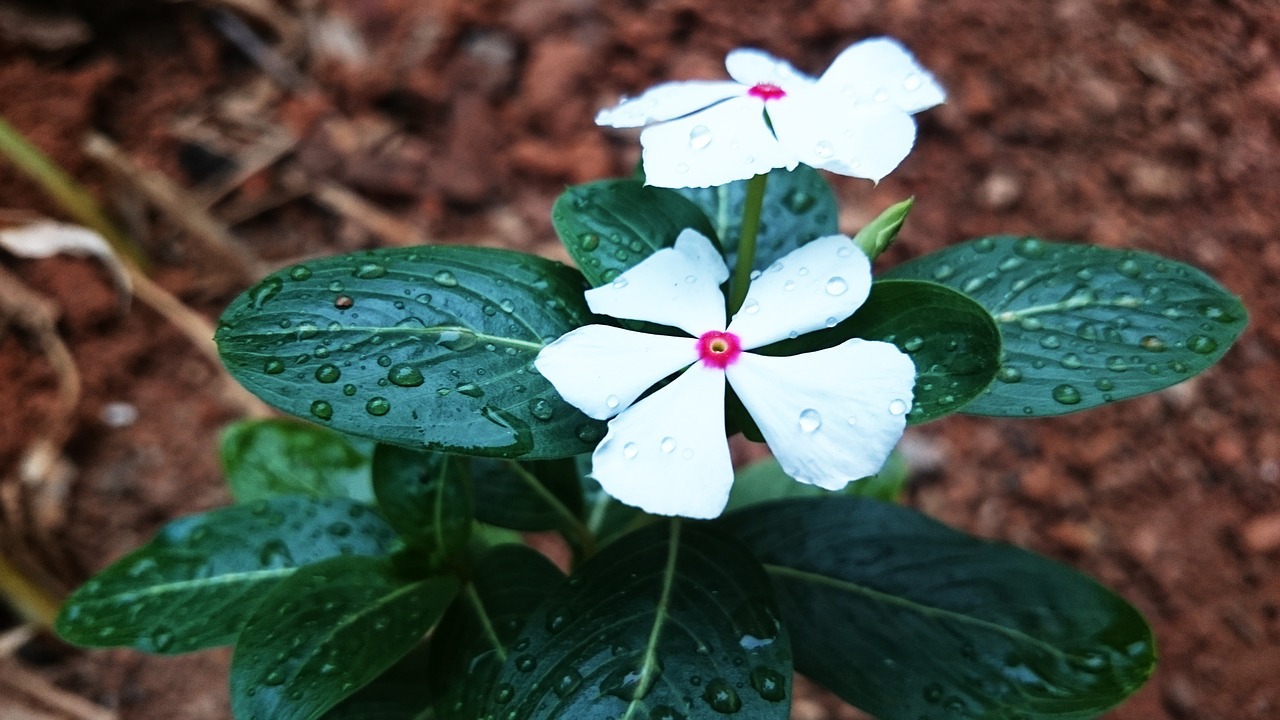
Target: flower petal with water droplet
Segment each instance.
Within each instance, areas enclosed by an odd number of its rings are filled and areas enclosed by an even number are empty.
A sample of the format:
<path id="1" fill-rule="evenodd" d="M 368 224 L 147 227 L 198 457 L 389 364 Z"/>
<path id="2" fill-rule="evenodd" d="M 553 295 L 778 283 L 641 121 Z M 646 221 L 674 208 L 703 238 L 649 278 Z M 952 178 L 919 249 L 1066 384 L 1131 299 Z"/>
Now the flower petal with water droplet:
<path id="1" fill-rule="evenodd" d="M 641 134 L 644 168 L 648 184 L 664 187 L 699 187 L 718 186 L 783 167 L 794 169 L 799 161 L 781 146 L 766 123 L 758 100 L 747 97 L 736 97 L 680 119 L 649 126 Z M 705 144 L 691 148 L 690 140 L 696 128 L 706 128 Z"/>
<path id="2" fill-rule="evenodd" d="M 694 365 L 666 387 L 645 398 L 610 421 L 608 433 L 592 456 L 592 475 L 612 497 L 653 514 L 703 518 L 717 517 L 724 508 L 733 479 L 733 470 L 724 433 L 724 371 Z"/>
<path id="3" fill-rule="evenodd" d="M 889 406 L 895 400 L 912 397 L 916 369 L 909 357 L 889 343 L 853 339 L 829 349 L 787 357 L 769 357 L 745 353 L 726 371 L 729 383 L 742 401 L 787 474 L 800 481 L 837 491 L 853 480 L 872 475 L 880 469 L 905 430 L 905 415 L 890 413 Z"/>

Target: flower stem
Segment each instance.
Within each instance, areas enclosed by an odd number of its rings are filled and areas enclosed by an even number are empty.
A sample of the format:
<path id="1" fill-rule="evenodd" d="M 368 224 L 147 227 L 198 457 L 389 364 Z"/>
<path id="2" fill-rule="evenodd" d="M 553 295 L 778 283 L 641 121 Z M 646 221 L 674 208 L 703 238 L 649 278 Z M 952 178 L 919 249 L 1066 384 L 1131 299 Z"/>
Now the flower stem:
<path id="1" fill-rule="evenodd" d="M 760 219 L 768 176 L 764 174 L 757 174 L 748 181 L 742 219 L 737 260 L 732 279 L 728 309 L 730 319 L 740 309 L 745 299 L 750 282 L 750 276 L 753 267 Z"/>

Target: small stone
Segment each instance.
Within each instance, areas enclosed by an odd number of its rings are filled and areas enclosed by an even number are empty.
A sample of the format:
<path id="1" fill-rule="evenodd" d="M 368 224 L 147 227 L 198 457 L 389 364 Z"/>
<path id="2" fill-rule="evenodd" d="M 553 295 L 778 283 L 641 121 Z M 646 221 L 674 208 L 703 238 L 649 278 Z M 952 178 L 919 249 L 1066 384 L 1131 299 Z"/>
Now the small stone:
<path id="1" fill-rule="evenodd" d="M 1280 512 L 1274 512 L 1264 515 L 1258 516 L 1246 522 L 1241 531 L 1241 538 L 1245 547 L 1251 552 L 1258 553 L 1267 553 L 1280 549 Z"/>
<path id="2" fill-rule="evenodd" d="M 1140 158 L 1130 166 L 1126 175 L 1125 189 L 1128 195 L 1135 200 L 1154 202 L 1176 202 L 1188 199 L 1191 193 L 1191 180 L 1188 173 L 1178 168 L 1146 158 Z"/>

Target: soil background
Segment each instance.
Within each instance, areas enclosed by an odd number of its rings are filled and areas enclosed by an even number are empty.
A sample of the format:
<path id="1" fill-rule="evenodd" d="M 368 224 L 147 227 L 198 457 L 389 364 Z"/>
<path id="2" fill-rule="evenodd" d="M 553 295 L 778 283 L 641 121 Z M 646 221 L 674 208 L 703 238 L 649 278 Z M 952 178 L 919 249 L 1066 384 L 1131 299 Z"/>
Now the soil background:
<path id="1" fill-rule="evenodd" d="M 595 128 L 594 111 L 660 80 L 722 77 L 724 53 L 742 45 L 761 47 L 814 74 L 860 37 L 887 34 L 901 39 L 949 90 L 948 104 L 920 115 L 917 149 L 880 185 L 833 176 L 848 233 L 896 200 L 915 195 L 915 209 L 882 267 L 982 234 L 1015 233 L 1157 252 L 1201 267 L 1243 298 L 1253 322 L 1219 367 L 1168 391 L 1073 416 L 1022 422 L 956 416 L 909 431 L 903 448 L 914 468 L 911 503 L 949 524 L 1058 558 L 1098 578 L 1139 607 L 1155 628 L 1162 663 L 1150 683 L 1107 717 L 1116 720 L 1261 720 L 1280 717 L 1280 313 L 1280 245 L 1280 4 L 1266 0 L 633 0 L 597 3 L 586 0 L 248 0 L 19 3 L 0 0 L 0 114 L 96 194 L 147 247 L 159 283 L 210 320 L 260 269 L 365 247 L 422 241 L 516 247 L 565 259 L 549 224 L 549 206 L 566 184 L 627 173 L 639 156 L 635 135 Z M 65 430 L 65 471 L 46 487 L 15 484 L 20 459 L 50 428 L 58 407 L 56 375 L 28 334 L 13 324 L 0 338 L 0 460 L 8 500 L 2 526 L 5 554 L 64 591 L 144 541 L 167 519 L 228 503 L 215 456 L 217 432 L 246 411 L 220 385 L 220 370 L 169 322 L 138 301 L 122 314 L 107 272 L 86 259 L 25 260 L 4 255 L 0 264 L 52 303 L 84 387 Z M 156 659 L 127 651 L 79 652 L 38 635 L 1 660 L 0 718 L 112 717 L 128 720 L 227 718 L 225 651 Z M 157 209 L 153 195 L 83 149 L 90 131 L 108 137 L 133 166 L 190 191 L 234 237 L 231 250 L 203 240 L 176 214 Z M 62 216 L 31 182 L 0 162 L 0 208 Z M 792 716 L 809 720 L 862 717 L 803 683 Z M 0 629 L 14 627 L 17 615 L 0 608 Z"/>

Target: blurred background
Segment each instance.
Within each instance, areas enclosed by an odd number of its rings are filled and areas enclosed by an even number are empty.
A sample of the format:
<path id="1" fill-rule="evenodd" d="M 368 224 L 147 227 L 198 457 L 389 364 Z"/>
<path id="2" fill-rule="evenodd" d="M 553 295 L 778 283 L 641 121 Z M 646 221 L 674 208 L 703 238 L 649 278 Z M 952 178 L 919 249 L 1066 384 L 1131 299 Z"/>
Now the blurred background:
<path id="1" fill-rule="evenodd" d="M 1147 687 L 1106 717 L 1118 720 L 1260 720 L 1280 716 L 1280 363 L 1280 245 L 1280 5 L 1270 0 L 675 0 L 105 0 L 74 2 L 0 0 L 0 116 L 90 192 L 149 261 L 149 279 L 89 257 L 0 252 L 0 480 L 0 719 L 226 719 L 226 651 L 156 659 L 127 651 L 77 652 L 23 623 L 47 619 L 54 600 L 177 516 L 227 503 L 214 451 L 221 425 L 264 410 L 227 383 L 209 351 L 212 322 L 232 297 L 269 269 L 310 257 L 379 246 L 450 243 L 514 247 L 565 260 L 549 221 L 549 206 L 566 185 L 629 172 L 639 155 L 635 134 L 595 128 L 595 110 L 664 79 L 723 78 L 723 56 L 735 46 L 759 46 L 815 74 L 851 42 L 880 33 L 899 37 L 949 90 L 948 104 L 922 114 L 916 151 L 880 185 L 832 176 L 849 233 L 893 202 L 915 195 L 915 210 L 881 268 L 980 234 L 1015 233 L 1157 252 L 1199 266 L 1245 300 L 1253 323 L 1219 367 L 1168 391 L 1074 416 L 1029 422 L 954 417 L 908 431 L 903 450 L 913 469 L 910 502 L 928 514 L 978 535 L 1012 542 L 1079 567 L 1129 599 L 1154 625 L 1162 663 Z M 0 228 L 47 218 L 84 222 L 68 195 L 57 201 L 11 160 L 0 160 Z M 792 717 L 805 720 L 863 717 L 802 682 Z"/>

